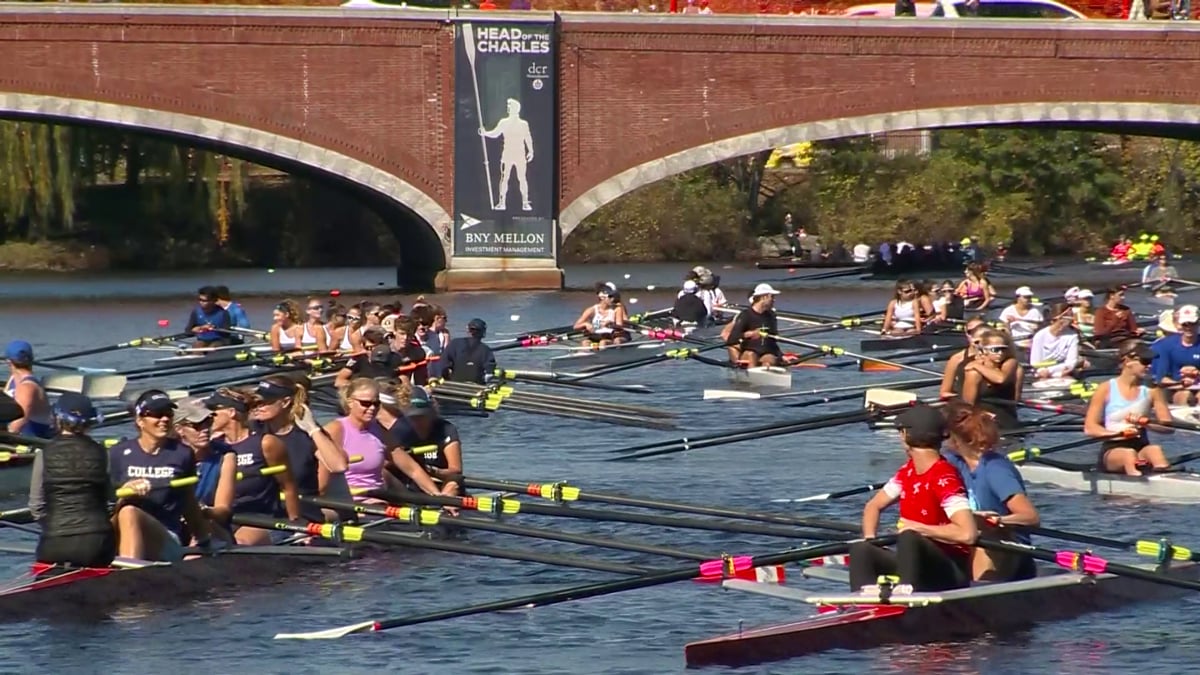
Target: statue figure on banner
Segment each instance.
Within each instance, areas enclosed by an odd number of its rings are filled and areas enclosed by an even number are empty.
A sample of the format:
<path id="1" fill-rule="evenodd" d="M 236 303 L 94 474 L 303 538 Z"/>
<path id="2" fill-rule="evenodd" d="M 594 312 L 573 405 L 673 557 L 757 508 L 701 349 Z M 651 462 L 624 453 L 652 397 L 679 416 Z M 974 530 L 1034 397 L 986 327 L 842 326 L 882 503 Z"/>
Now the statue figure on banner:
<path id="1" fill-rule="evenodd" d="M 494 210 L 502 211 L 506 209 L 506 199 L 509 189 L 511 175 L 515 172 L 522 201 L 522 211 L 532 211 L 527 176 L 527 166 L 534 156 L 532 136 L 528 122 L 520 117 L 521 105 L 519 101 L 510 97 L 507 101 L 507 116 L 498 121 L 495 127 L 490 130 L 480 127 L 479 132 L 483 137 L 493 139 L 502 137 L 501 167 L 498 188 L 498 202 L 492 206 Z"/>

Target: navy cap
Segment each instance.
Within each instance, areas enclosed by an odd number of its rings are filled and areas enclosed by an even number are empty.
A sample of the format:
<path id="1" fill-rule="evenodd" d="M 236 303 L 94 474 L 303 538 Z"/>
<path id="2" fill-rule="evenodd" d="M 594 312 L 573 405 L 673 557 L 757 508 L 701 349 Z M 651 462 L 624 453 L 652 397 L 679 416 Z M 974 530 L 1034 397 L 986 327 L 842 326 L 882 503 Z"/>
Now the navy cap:
<path id="1" fill-rule="evenodd" d="M 176 406 L 170 397 L 164 392 L 160 390 L 148 390 L 139 396 L 134 407 L 135 414 L 138 416 L 143 416 L 149 413 L 166 413 L 175 410 Z"/>
<path id="2" fill-rule="evenodd" d="M 80 393 L 67 392 L 61 395 L 55 403 L 53 407 L 56 415 L 80 422 L 96 422 L 100 417 L 90 398 Z"/>
<path id="3" fill-rule="evenodd" d="M 255 396 L 264 402 L 274 402 L 288 397 L 294 395 L 294 389 L 280 385 L 270 381 L 260 381 L 256 386 L 254 392 Z"/>
<path id="4" fill-rule="evenodd" d="M 373 363 L 387 363 L 392 353 L 391 347 L 387 343 L 374 346 L 369 353 L 369 361 Z"/>
<path id="5" fill-rule="evenodd" d="M 436 412 L 432 398 L 426 390 L 422 387 L 414 387 L 411 394 L 409 405 L 403 412 L 406 417 L 433 416 Z"/>
<path id="6" fill-rule="evenodd" d="M 895 426 L 909 431 L 918 436 L 933 436 L 945 438 L 947 432 L 947 424 L 943 415 L 939 410 L 927 405 L 919 405 L 897 415 L 895 419 Z"/>
<path id="7" fill-rule="evenodd" d="M 5 351 L 5 356 L 6 360 L 21 364 L 31 364 L 33 360 L 33 347 L 29 342 L 22 340 L 13 340 L 7 344 Z"/>
<path id="8" fill-rule="evenodd" d="M 486 334 L 487 324 L 482 319 L 474 318 L 468 322 L 467 327 L 468 331 L 474 333 L 478 334 L 481 336 Z"/>

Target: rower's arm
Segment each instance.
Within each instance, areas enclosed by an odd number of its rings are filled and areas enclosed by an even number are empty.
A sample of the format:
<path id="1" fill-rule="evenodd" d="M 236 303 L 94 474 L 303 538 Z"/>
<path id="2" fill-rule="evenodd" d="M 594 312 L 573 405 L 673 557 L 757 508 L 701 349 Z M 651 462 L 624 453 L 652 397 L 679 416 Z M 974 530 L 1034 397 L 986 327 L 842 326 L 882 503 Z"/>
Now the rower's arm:
<path id="1" fill-rule="evenodd" d="M 39 522 L 45 515 L 45 496 L 43 482 L 43 463 L 42 450 L 35 451 L 31 471 L 30 488 L 28 500 L 28 507 L 34 520 Z"/>
<path id="2" fill-rule="evenodd" d="M 344 367 L 339 370 L 335 378 L 334 384 L 335 388 L 340 389 L 346 387 L 353 377 L 354 373 L 352 369 L 348 367 Z"/>
<path id="3" fill-rule="evenodd" d="M 999 518 L 1001 525 L 1016 526 L 1037 527 L 1040 523 L 1040 516 L 1036 508 L 1025 493 L 1020 492 L 1011 496 L 1005 503 L 1010 513 Z"/>
<path id="4" fill-rule="evenodd" d="M 1164 392 L 1160 389 L 1156 388 L 1151 388 L 1149 392 L 1154 415 L 1157 421 L 1165 425 L 1169 425 L 1173 420 Z M 1170 426 L 1155 426 L 1154 431 L 1158 433 L 1174 433 L 1174 428 Z"/>
<path id="5" fill-rule="evenodd" d="M 420 464 L 402 447 L 393 447 L 389 454 L 393 465 L 412 480 L 421 490 L 430 495 L 440 495 L 441 491 Z"/>
<path id="6" fill-rule="evenodd" d="M 174 489 L 179 490 L 183 496 L 183 516 L 191 534 L 199 541 L 207 540 L 212 537 L 213 530 L 202 508 L 193 488 L 189 486 Z M 227 453 L 226 458 L 232 458 L 231 465 L 236 463 L 236 453 Z M 191 473 L 196 474 L 194 465 Z"/>
<path id="7" fill-rule="evenodd" d="M 920 333 L 923 328 L 923 316 L 925 313 L 925 306 L 918 302 L 918 309 L 914 313 L 914 332 Z M 928 307 L 929 311 L 933 308 Z M 926 299 L 926 305 L 928 302 Z"/>
<path id="8" fill-rule="evenodd" d="M 943 398 L 956 395 L 954 388 L 954 381 L 958 366 L 965 357 L 965 351 L 960 351 L 950 357 L 945 367 L 939 392 L 939 396 Z"/>
<path id="9" fill-rule="evenodd" d="M 324 428 L 318 428 L 308 434 L 314 443 L 316 450 L 315 454 L 321 466 L 330 473 L 344 473 L 348 468 L 349 461 L 347 453 L 334 440 Z"/>
<path id="10" fill-rule="evenodd" d="M 623 328 L 628 320 L 627 312 L 623 305 L 619 305 L 615 310 L 613 315 L 614 319 L 613 323 L 615 328 Z"/>
<path id="11" fill-rule="evenodd" d="M 895 487 L 895 497 L 889 487 L 894 484 L 890 481 L 884 488 L 876 492 L 864 507 L 862 515 L 862 533 L 865 538 L 873 538 L 877 536 L 879 522 L 881 513 L 899 498 L 898 493 L 899 488 Z"/>
<path id="12" fill-rule="evenodd" d="M 922 529 L 930 538 L 948 543 L 969 545 L 974 543 L 979 535 L 974 515 L 967 506 L 955 511 L 948 516 L 951 522 L 944 525 L 925 525 Z"/>
<path id="13" fill-rule="evenodd" d="M 30 411 L 35 409 L 37 401 L 38 386 L 29 380 L 18 385 L 13 393 L 12 398 L 21 408 L 23 415 L 19 418 L 12 420 L 8 425 L 8 431 L 12 433 L 18 433 L 30 415 Z"/>
<path id="14" fill-rule="evenodd" d="M 294 479 L 288 466 L 288 457 L 286 448 L 281 440 L 273 435 L 268 435 L 263 438 L 262 445 L 262 454 L 268 466 L 284 466 L 284 471 L 274 475 L 283 493 L 285 507 L 289 520 L 298 521 L 302 518 L 300 501 Z"/>
<path id="15" fill-rule="evenodd" d="M 1099 385 L 1089 401 L 1084 423 L 1084 433 L 1091 437 L 1099 437 L 1112 436 L 1113 432 L 1105 428 L 1103 419 L 1105 404 L 1110 394 L 1110 383 L 1106 381 Z"/>
<path id="16" fill-rule="evenodd" d="M 595 308 L 590 306 L 584 310 L 573 326 L 574 330 L 585 330 L 589 325 Z"/>
<path id="17" fill-rule="evenodd" d="M 313 331 L 314 332 L 317 344 L 318 352 L 323 353 L 329 351 L 328 339 L 328 335 L 324 328 L 323 324 L 318 329 Z"/>
<path id="18" fill-rule="evenodd" d="M 990 282 L 984 279 L 982 283 L 982 301 L 978 309 L 984 309 L 988 307 L 994 299 L 994 295 L 992 291 L 992 286 Z"/>
<path id="19" fill-rule="evenodd" d="M 891 331 L 894 320 L 894 314 L 895 300 L 891 300 L 886 307 L 881 330 L 882 333 L 887 333 Z"/>
<path id="20" fill-rule="evenodd" d="M 236 465 L 236 452 L 227 452 L 223 455 L 219 470 L 218 482 L 213 501 L 213 506 L 210 511 L 212 518 L 227 525 L 232 512 L 232 505 L 235 497 Z"/>
<path id="21" fill-rule="evenodd" d="M 270 331 L 270 344 L 273 352 L 278 352 L 282 351 L 282 346 L 280 338 L 283 328 L 277 324 L 272 324 Z"/>

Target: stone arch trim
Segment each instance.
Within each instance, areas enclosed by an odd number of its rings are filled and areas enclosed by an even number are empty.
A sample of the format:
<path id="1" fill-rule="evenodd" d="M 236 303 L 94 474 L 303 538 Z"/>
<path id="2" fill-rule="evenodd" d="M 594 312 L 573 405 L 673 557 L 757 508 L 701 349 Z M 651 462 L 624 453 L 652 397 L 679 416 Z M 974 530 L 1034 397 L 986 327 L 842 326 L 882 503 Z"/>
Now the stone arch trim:
<path id="1" fill-rule="evenodd" d="M 589 188 L 563 209 L 559 217 L 563 240 L 588 216 L 604 205 L 638 188 L 668 177 L 716 162 L 798 142 L 823 140 L 894 131 L 1015 124 L 1070 122 L 1149 123 L 1184 125 L 1200 125 L 1200 105 L 1154 103 L 1092 102 L 1084 103 L 1029 102 L 1023 103 L 946 107 L 884 113 L 800 123 L 736 136 L 694 147 L 627 169 Z"/>
<path id="2" fill-rule="evenodd" d="M 245 126 L 193 115 L 121 104 L 97 102 L 49 95 L 0 92 L 0 115 L 17 115 L 86 122 L 139 129 L 175 136 L 194 138 L 222 145 L 241 148 L 271 156 L 341 178 L 392 199 L 426 222 L 441 243 L 447 264 L 452 256 L 449 232 L 450 215 L 435 199 L 402 178 L 353 157 L 294 138 Z"/>

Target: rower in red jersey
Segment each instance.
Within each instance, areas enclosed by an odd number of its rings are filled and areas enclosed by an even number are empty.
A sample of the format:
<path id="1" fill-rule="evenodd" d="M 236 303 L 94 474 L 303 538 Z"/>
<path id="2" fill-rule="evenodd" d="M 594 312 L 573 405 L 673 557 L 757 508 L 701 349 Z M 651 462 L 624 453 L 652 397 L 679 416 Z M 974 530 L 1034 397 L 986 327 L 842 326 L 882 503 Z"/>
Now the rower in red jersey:
<path id="1" fill-rule="evenodd" d="M 909 459 L 889 481 L 863 508 L 862 533 L 868 539 L 876 537 L 882 511 L 899 500 L 900 532 L 894 551 L 863 542 L 855 543 L 850 550 L 850 583 L 853 591 L 876 582 L 880 575 L 897 575 L 901 584 L 911 585 L 914 591 L 939 591 L 964 587 L 970 584 L 970 546 L 976 540 L 978 532 L 965 489 L 956 469 L 940 455 L 941 444 L 947 435 L 947 425 L 940 410 L 922 405 L 901 413 L 895 420 Z"/>

